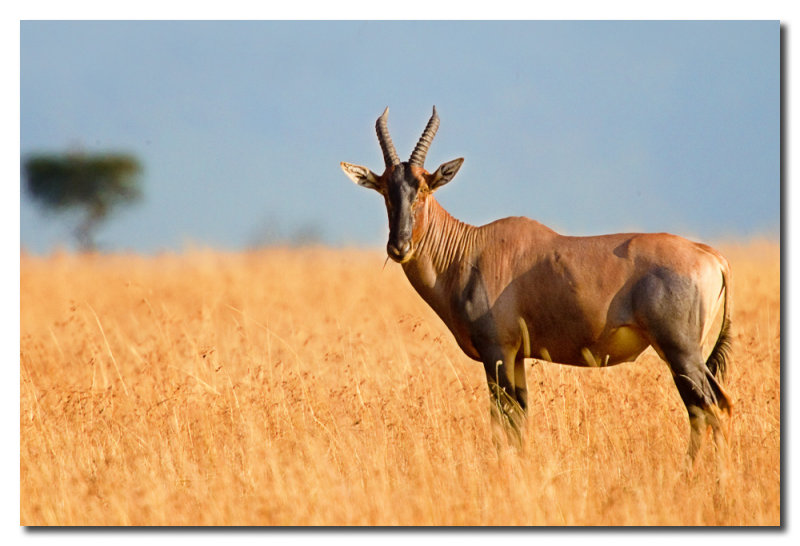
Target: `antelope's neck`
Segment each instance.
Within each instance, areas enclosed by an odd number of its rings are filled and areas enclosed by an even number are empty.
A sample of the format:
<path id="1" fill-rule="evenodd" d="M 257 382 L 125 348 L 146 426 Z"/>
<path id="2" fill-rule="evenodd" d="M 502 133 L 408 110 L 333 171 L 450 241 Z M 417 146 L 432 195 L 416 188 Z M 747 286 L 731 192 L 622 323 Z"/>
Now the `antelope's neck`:
<path id="1" fill-rule="evenodd" d="M 427 300 L 429 291 L 437 287 L 441 288 L 452 284 L 463 271 L 471 269 L 474 256 L 479 240 L 477 228 L 454 218 L 431 196 L 426 200 L 425 207 L 423 234 L 415 248 L 413 258 L 403 266 L 405 273 L 417 291 Z"/>

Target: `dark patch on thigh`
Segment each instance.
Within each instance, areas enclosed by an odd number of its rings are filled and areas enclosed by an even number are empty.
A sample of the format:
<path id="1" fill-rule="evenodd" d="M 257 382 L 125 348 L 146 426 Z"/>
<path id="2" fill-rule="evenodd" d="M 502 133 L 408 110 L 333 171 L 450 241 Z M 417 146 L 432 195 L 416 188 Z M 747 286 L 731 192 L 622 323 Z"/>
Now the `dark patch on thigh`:
<path id="1" fill-rule="evenodd" d="M 633 288 L 631 301 L 635 319 L 647 333 L 649 337 L 665 351 L 678 350 L 693 352 L 700 338 L 702 329 L 699 288 L 692 279 L 662 267 L 658 267 L 649 272 Z"/>

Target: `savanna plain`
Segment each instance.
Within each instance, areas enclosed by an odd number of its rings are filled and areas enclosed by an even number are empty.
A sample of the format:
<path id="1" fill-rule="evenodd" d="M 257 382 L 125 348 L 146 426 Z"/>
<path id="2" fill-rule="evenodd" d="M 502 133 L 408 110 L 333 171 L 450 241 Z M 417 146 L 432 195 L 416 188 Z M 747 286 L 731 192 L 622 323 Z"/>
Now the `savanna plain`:
<path id="1" fill-rule="evenodd" d="M 718 456 L 709 437 L 693 469 L 684 465 L 690 425 L 667 366 L 649 348 L 636 362 L 603 369 L 569 367 L 529 360 L 530 417 L 522 450 L 497 449 L 492 441 L 488 392 L 482 366 L 463 355 L 444 325 L 412 289 L 399 268 L 378 251 L 274 248 L 237 254 L 197 250 L 178 255 L 21 255 L 20 370 L 20 524 L 29 525 L 770 525 L 781 525 L 780 254 L 778 243 L 757 241 L 716 245 L 730 260 L 733 271 L 733 359 L 724 385 L 734 402 L 725 455 Z"/>

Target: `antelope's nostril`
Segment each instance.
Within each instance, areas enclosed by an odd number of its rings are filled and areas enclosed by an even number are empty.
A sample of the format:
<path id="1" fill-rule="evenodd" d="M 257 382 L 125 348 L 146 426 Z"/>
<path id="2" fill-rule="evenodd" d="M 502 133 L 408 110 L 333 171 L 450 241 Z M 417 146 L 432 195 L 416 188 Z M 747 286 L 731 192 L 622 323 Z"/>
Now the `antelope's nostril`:
<path id="1" fill-rule="evenodd" d="M 411 249 L 411 245 L 410 241 L 406 241 L 403 243 L 401 243 L 399 247 L 392 243 L 391 242 L 387 243 L 387 253 L 389 256 L 397 261 L 401 261 L 407 256 Z"/>

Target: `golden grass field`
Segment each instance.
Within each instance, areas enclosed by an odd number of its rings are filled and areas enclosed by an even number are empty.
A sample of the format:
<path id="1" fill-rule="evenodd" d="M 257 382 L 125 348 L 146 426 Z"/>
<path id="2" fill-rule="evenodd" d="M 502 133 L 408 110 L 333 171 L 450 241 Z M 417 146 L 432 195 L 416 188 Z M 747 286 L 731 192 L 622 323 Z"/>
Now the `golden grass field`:
<path id="1" fill-rule="evenodd" d="M 693 472 L 684 470 L 689 424 L 667 366 L 650 349 L 635 362 L 606 369 L 586 369 L 529 361 L 530 417 L 523 451 L 496 450 L 491 439 L 488 394 L 482 366 L 463 355 L 444 325 L 415 293 L 399 268 L 378 251 L 311 249 L 272 249 L 239 254 L 197 251 L 181 255 L 58 255 L 21 257 L 20 422 L 20 523 L 27 525 L 781 525 L 780 446 L 780 250 L 775 242 L 718 245 L 731 261 L 734 276 L 733 359 L 726 386 L 735 403 L 727 460 L 720 464 L 708 440 Z"/>

